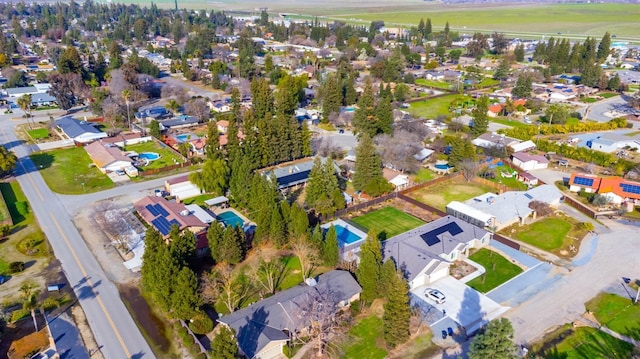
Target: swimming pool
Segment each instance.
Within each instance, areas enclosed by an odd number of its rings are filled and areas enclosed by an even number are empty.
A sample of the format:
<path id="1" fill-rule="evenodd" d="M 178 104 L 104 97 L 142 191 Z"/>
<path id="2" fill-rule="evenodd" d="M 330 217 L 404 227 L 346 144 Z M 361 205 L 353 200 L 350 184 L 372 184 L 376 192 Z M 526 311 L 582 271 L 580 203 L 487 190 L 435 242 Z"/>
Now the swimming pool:
<path id="1" fill-rule="evenodd" d="M 145 159 L 149 161 L 151 161 L 156 160 L 160 158 L 160 156 L 158 153 L 150 152 L 143 152 L 142 154 L 141 152 L 138 156 L 139 159 Z"/>
<path id="2" fill-rule="evenodd" d="M 347 228 L 343 227 L 343 226 L 338 224 L 334 224 L 334 226 L 336 230 L 337 236 L 339 241 L 346 245 L 354 243 L 364 239 L 356 234 L 352 232 Z"/>
<path id="3" fill-rule="evenodd" d="M 452 167 L 448 165 L 450 164 L 435 164 L 434 166 L 436 169 L 447 170 Z"/>
<path id="4" fill-rule="evenodd" d="M 180 134 L 175 136 L 176 139 L 181 142 L 186 142 L 192 140 L 198 139 L 199 138 L 198 136 L 194 134 L 187 133 L 185 134 Z"/>
<path id="5" fill-rule="evenodd" d="M 227 211 L 216 215 L 217 219 L 222 222 L 225 226 L 226 227 L 237 227 L 235 226 L 243 227 L 244 223 L 243 219 L 241 218 L 236 214 L 232 211 Z"/>

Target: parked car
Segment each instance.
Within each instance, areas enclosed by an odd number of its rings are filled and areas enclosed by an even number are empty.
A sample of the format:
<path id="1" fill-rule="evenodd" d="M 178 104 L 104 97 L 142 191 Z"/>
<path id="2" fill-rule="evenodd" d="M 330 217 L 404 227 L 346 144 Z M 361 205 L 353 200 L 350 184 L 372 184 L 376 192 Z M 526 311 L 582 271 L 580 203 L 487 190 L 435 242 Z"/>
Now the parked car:
<path id="1" fill-rule="evenodd" d="M 443 293 L 436 289 L 428 288 L 425 291 L 425 295 L 427 299 L 431 300 L 438 304 L 442 304 L 446 302 L 446 297 Z"/>
<path id="2" fill-rule="evenodd" d="M 446 339 L 447 337 L 447 332 L 446 330 L 442 330 L 441 333 L 442 339 Z"/>
<path id="3" fill-rule="evenodd" d="M 120 169 L 119 169 L 115 171 L 118 176 L 122 176 L 125 175 L 125 171 L 124 171 Z"/>
<path id="4" fill-rule="evenodd" d="M 0 284 L 3 284 L 6 280 L 6 278 L 4 276 L 0 275 Z"/>

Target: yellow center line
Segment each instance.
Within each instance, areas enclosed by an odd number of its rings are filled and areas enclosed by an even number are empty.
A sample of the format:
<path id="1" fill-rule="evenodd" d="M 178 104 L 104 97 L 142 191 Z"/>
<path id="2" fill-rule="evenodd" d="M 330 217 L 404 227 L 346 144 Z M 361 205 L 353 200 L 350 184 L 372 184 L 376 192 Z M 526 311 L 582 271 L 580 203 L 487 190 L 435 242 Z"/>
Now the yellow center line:
<path id="1" fill-rule="evenodd" d="M 78 257 L 75 251 L 68 240 L 54 216 L 52 212 L 50 212 L 50 216 L 70 251 L 88 284 L 90 289 L 94 296 L 97 300 L 109 323 L 111 327 L 115 333 L 120 344 L 126 354 L 127 358 L 132 357 L 126 346 L 123 340 L 103 302 L 99 296 L 98 292 L 94 290 L 92 281 L 87 274 Z"/>

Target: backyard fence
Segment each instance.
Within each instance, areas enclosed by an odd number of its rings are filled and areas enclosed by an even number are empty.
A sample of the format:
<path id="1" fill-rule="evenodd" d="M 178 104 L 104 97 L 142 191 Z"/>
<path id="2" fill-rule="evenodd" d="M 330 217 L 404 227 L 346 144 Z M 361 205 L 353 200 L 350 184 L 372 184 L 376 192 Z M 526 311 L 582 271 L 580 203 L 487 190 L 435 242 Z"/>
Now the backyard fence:
<path id="1" fill-rule="evenodd" d="M 154 175 L 160 173 L 170 171 L 177 169 L 191 166 L 193 164 L 189 161 L 188 161 L 181 163 L 167 166 L 160 168 L 144 170 L 139 172 L 139 176 L 143 177 L 148 176 Z"/>
<path id="2" fill-rule="evenodd" d="M 576 209 L 581 212 L 594 219 L 598 217 L 598 213 L 582 203 L 568 195 L 564 195 L 564 202 L 568 204 Z"/>
<path id="3" fill-rule="evenodd" d="M 493 240 L 494 240 L 512 248 L 516 250 L 520 250 L 521 247 L 520 244 L 508 238 L 497 233 L 493 233 Z"/>

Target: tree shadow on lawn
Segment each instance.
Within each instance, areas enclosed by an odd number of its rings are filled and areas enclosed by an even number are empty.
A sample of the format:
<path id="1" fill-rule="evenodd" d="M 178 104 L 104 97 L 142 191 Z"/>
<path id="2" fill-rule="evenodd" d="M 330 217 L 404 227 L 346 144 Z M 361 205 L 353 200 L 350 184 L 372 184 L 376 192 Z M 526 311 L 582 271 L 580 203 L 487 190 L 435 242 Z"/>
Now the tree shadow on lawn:
<path id="1" fill-rule="evenodd" d="M 31 159 L 38 170 L 46 169 L 47 168 L 51 167 L 55 159 L 55 157 L 50 153 L 36 153 L 31 155 Z"/>

